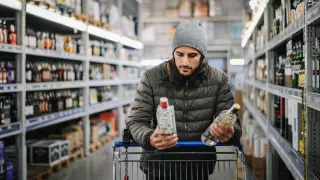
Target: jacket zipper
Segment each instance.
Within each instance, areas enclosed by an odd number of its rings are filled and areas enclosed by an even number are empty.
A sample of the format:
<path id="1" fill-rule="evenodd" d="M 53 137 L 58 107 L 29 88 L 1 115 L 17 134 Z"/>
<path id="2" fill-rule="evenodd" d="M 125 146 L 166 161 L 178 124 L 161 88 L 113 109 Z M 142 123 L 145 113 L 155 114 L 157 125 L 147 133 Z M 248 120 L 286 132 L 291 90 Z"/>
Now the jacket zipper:
<path id="1" fill-rule="evenodd" d="M 185 100 L 185 109 L 187 105 L 186 97 L 186 93 L 188 85 L 188 81 L 187 79 L 185 86 L 185 90 L 184 94 Z M 185 122 L 185 129 L 187 129 L 187 124 L 186 117 L 184 118 Z"/>

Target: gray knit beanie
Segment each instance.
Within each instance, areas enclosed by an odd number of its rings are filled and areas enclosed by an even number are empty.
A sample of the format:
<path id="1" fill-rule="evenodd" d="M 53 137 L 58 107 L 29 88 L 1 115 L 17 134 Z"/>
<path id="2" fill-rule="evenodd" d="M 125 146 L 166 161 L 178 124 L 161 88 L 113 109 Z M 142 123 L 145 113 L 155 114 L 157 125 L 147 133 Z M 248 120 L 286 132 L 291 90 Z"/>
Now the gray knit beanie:
<path id="1" fill-rule="evenodd" d="M 188 46 L 197 49 L 205 58 L 207 54 L 207 41 L 204 29 L 202 26 L 201 22 L 198 20 L 192 20 L 194 21 L 189 21 L 180 23 L 177 27 L 173 38 L 172 47 L 173 52 L 174 52 L 176 48 L 183 46 Z"/>

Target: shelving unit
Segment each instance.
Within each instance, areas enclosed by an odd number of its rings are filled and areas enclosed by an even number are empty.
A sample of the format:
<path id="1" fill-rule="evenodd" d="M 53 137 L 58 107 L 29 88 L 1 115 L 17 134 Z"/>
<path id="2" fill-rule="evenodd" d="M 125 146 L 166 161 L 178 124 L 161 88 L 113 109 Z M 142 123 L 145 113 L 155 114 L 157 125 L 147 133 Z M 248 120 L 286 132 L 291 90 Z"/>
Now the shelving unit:
<path id="1" fill-rule="evenodd" d="M 243 102 L 246 108 L 256 120 L 261 127 L 269 141 L 269 148 L 268 153 L 270 157 L 276 152 L 281 158 L 289 171 L 296 180 L 309 179 L 320 179 L 320 175 L 319 166 L 320 155 L 314 150 L 319 149 L 320 145 L 317 132 L 320 132 L 320 123 L 319 118 L 313 114 L 316 111 L 320 111 L 320 94 L 313 91 L 313 66 L 314 54 L 318 53 L 316 50 L 315 38 L 319 37 L 320 17 L 320 2 L 315 3 L 311 8 L 307 7 L 308 1 L 304 1 L 304 15 L 297 19 L 285 28 L 278 34 L 272 38 L 268 36 L 274 22 L 272 21 L 275 8 L 273 6 L 274 1 L 266 1 L 266 5 L 262 5 L 258 10 L 245 34 L 243 35 L 242 44 L 245 53 L 244 55 L 246 62 L 245 66 L 252 64 L 255 69 L 257 58 L 265 55 L 266 63 L 266 73 L 267 71 L 266 84 L 254 79 L 245 79 L 245 85 L 252 87 L 252 91 L 263 90 L 268 93 L 267 103 L 268 115 L 264 115 L 256 106 L 255 97 L 251 102 L 244 91 L 244 98 Z M 276 63 L 275 54 L 283 48 L 288 41 L 299 37 L 303 37 L 304 46 L 305 70 L 304 89 L 298 89 L 276 85 L 275 79 Z M 306 141 L 302 138 L 298 140 L 305 143 L 304 149 L 306 156 L 299 154 L 283 136 L 279 132 L 273 124 L 275 119 L 274 101 L 274 95 L 278 96 L 297 103 L 303 107 L 304 111 L 298 111 L 300 121 L 302 130 L 306 135 Z M 248 51 L 250 38 L 255 44 L 258 25 L 263 18 L 266 28 L 266 39 L 265 48 L 258 52 L 254 52 Z M 272 158 L 267 158 L 267 179 L 272 180 L 277 171 L 273 168 L 275 165 Z M 254 69 L 254 77 L 256 77 L 256 72 Z M 282 2 L 288 3 L 287 0 Z"/>
<path id="2" fill-rule="evenodd" d="M 125 47 L 141 51 L 144 48 L 142 43 L 124 36 L 119 32 L 115 33 L 102 28 L 87 24 L 74 18 L 67 17 L 27 3 L 26 0 L 19 1 L 17 0 L 0 0 L 0 8 L 6 8 L 15 11 L 16 25 L 18 45 L 0 44 L 0 53 L 8 53 L 15 57 L 15 61 L 17 64 L 17 84 L 0 84 L 0 93 L 17 93 L 18 115 L 19 122 L 4 126 L 0 126 L 0 139 L 10 137 L 16 136 L 18 149 L 17 154 L 19 161 L 17 165 L 18 179 L 24 180 L 27 179 L 26 134 L 27 132 L 79 118 L 82 118 L 84 133 L 84 151 L 87 156 L 90 154 L 90 121 L 89 116 L 92 114 L 113 109 L 116 110 L 118 129 L 120 132 L 124 123 L 123 106 L 130 104 L 135 97 L 122 97 L 123 85 L 138 84 L 140 79 L 121 79 L 120 76 L 125 67 L 133 67 L 140 68 L 140 61 L 120 60 L 120 48 Z M 101 41 L 106 41 L 114 43 L 117 50 L 116 54 L 117 58 L 108 58 L 97 56 L 90 56 L 86 49 L 85 54 L 77 54 L 67 53 L 49 50 L 44 50 L 27 47 L 24 37 L 26 33 L 27 18 L 34 18 L 49 25 L 58 28 L 62 27 L 80 36 L 84 47 L 89 47 L 89 39 L 92 37 Z M 63 89 L 74 89 L 77 88 L 83 92 L 85 106 L 79 108 L 75 108 L 31 118 L 25 118 L 26 94 L 33 91 L 43 91 Z M 48 58 L 55 60 L 57 59 L 80 63 L 84 66 L 83 73 L 83 80 L 79 81 L 67 81 L 35 83 L 26 83 L 26 71 L 25 73 L 27 59 L 32 57 Z M 117 74 L 119 78 L 111 80 L 89 80 L 89 67 L 91 62 L 96 63 L 115 65 Z M 117 86 L 116 96 L 118 96 L 116 100 L 104 102 L 92 105 L 89 104 L 89 93 L 90 87 L 111 86 Z M 84 14 L 88 12 L 88 0 L 82 0 L 82 10 Z M 127 2 L 120 0 L 119 5 L 120 13 L 122 13 L 122 4 Z"/>

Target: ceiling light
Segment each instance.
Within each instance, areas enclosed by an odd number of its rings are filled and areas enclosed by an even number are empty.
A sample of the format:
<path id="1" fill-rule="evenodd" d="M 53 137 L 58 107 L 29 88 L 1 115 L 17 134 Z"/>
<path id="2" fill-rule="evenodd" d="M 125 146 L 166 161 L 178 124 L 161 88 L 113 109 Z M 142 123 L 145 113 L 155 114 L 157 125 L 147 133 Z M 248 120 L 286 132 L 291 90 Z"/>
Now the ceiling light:
<path id="1" fill-rule="evenodd" d="M 244 65 L 245 63 L 244 59 L 230 59 L 230 64 L 233 65 Z"/>

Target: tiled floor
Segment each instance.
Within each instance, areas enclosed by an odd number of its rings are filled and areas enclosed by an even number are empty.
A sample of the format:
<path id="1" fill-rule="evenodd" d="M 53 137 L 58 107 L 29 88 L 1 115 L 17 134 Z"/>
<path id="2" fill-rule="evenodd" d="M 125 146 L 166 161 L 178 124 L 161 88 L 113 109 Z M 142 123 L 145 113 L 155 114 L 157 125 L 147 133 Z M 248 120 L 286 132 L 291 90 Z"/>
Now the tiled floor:
<path id="1" fill-rule="evenodd" d="M 49 180 L 112 180 L 112 174 L 113 170 L 112 165 L 112 156 L 113 152 L 111 146 L 111 142 L 110 144 L 106 144 L 103 148 L 98 151 L 94 153 L 89 157 L 84 158 L 76 161 L 70 164 L 70 167 L 59 172 L 54 174 Z M 233 165 L 229 168 L 223 168 L 222 164 L 217 171 L 217 165 L 216 168 L 216 172 L 210 179 L 218 180 L 221 179 L 225 180 L 234 179 L 234 175 L 233 171 L 235 166 Z M 230 151 L 230 147 L 220 147 L 217 151 Z M 217 159 L 226 158 L 226 156 L 221 156 Z M 130 180 L 135 180 L 134 178 L 130 178 Z M 229 169 L 223 171 L 221 169 Z"/>

